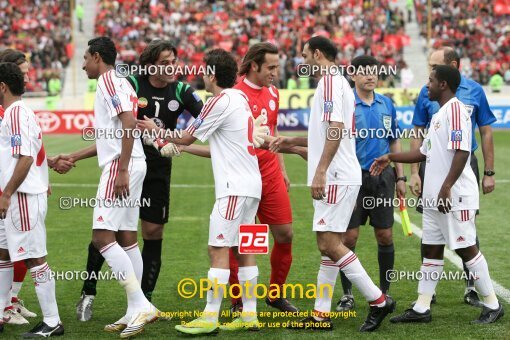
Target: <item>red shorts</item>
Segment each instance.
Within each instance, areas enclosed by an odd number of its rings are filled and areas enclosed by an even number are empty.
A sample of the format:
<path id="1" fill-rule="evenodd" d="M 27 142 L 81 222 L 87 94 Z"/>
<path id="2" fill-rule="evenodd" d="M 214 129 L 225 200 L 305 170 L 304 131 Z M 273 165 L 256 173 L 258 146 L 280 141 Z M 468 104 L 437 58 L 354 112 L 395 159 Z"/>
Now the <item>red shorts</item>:
<path id="1" fill-rule="evenodd" d="M 262 176 L 262 196 L 258 206 L 257 216 L 261 224 L 277 225 L 288 224 L 292 223 L 292 211 L 289 197 L 283 176 L 279 170 L 275 171 L 268 176 Z"/>

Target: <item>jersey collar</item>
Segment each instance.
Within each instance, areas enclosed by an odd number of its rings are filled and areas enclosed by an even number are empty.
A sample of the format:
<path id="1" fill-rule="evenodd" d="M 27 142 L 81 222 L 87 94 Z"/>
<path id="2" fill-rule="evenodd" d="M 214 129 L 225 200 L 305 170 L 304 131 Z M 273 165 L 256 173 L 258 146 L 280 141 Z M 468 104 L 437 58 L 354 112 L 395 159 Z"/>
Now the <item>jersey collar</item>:
<path id="1" fill-rule="evenodd" d="M 362 104 L 366 106 L 369 106 L 361 100 L 357 93 L 356 89 L 353 90 L 355 97 L 355 104 L 357 105 Z M 382 99 L 381 96 L 374 91 L 373 93 L 374 95 L 374 102 L 382 103 Z"/>
<path id="2" fill-rule="evenodd" d="M 465 88 L 466 89 L 468 88 L 467 79 L 463 76 L 461 76 L 461 81 L 459 85 L 459 87 Z"/>
<path id="3" fill-rule="evenodd" d="M 262 87 L 257 85 L 250 81 L 245 77 L 243 80 L 244 83 L 251 88 L 257 90 L 261 90 L 262 88 Z"/>

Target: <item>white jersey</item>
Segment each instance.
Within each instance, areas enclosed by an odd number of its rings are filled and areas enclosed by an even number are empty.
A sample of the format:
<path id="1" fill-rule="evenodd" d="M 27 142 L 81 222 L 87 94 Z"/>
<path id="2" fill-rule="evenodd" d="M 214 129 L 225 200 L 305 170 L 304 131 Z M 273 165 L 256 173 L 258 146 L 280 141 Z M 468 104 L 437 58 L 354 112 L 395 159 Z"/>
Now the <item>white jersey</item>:
<path id="1" fill-rule="evenodd" d="M 17 192 L 29 194 L 35 194 L 46 193 L 48 189 L 48 166 L 42 138 L 42 131 L 36 119 L 34 112 L 29 108 L 25 104 L 21 99 L 13 103 L 5 110 L 4 117 L 0 126 L 0 169 L 1 175 L 0 186 L 3 191 L 13 174 L 16 165 L 20 156 L 29 156 L 33 158 L 33 162 L 30 168 L 28 175 L 19 187 Z"/>
<path id="2" fill-rule="evenodd" d="M 356 150 L 355 139 L 351 133 L 355 128 L 354 111 L 355 113 L 355 99 L 354 94 L 346 79 L 340 75 L 325 75 L 319 82 L 313 98 L 309 122 L 308 139 L 308 185 L 311 186 L 318 165 L 326 142 L 327 138 L 341 138 L 340 145 L 327 171 L 326 185 L 361 185 L 361 168 L 356 155 Z M 338 131 L 329 130 L 329 122 L 342 122 L 346 133 L 337 134 Z"/>
<path id="3" fill-rule="evenodd" d="M 113 69 L 99 76 L 96 92 L 94 108 L 97 154 L 99 165 L 102 168 L 113 160 L 120 157 L 122 146 L 122 138 L 115 137 L 115 131 L 120 131 L 123 127 L 118 115 L 123 112 L 132 111 L 135 117 L 137 116 L 137 105 L 138 99 L 135 91 L 126 79 L 117 77 Z M 131 156 L 131 158 L 145 158 L 140 138 L 135 138 Z M 122 136 L 120 133 L 116 136 Z"/>
<path id="4" fill-rule="evenodd" d="M 423 187 L 423 201 L 424 209 L 437 209 L 437 198 L 444 181 L 450 170 L 456 149 L 471 153 L 472 133 L 470 116 L 463 103 L 454 97 L 441 107 L 439 111 L 432 117 L 429 130 L 419 151 L 426 156 L 425 180 Z M 452 211 L 461 210 L 474 210 L 479 208 L 479 194 L 477 181 L 474 173 L 470 165 L 470 158 L 468 158 L 463 171 L 451 189 Z"/>
<path id="5" fill-rule="evenodd" d="M 216 199 L 228 196 L 241 196 L 252 197 L 260 199 L 262 190 L 261 177 L 255 150 L 252 141 L 253 121 L 247 98 L 240 90 L 232 89 L 225 89 L 218 95 L 209 99 L 202 109 L 201 113 L 187 129 L 188 133 L 203 142 L 209 140 L 212 164 L 215 182 Z"/>

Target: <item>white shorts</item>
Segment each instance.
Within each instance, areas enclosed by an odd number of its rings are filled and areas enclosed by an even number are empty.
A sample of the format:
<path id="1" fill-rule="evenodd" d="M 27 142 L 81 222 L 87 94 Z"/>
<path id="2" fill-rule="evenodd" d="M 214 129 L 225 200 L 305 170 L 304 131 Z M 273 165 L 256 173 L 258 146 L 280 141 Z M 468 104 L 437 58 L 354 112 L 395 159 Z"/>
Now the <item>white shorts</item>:
<path id="1" fill-rule="evenodd" d="M 358 194 L 361 186 L 359 185 L 328 185 L 326 188 L 327 197 L 322 200 L 313 200 L 314 211 L 313 224 L 313 231 L 326 232 L 333 232 L 342 233 L 346 231 L 356 204 Z"/>
<path id="2" fill-rule="evenodd" d="M 39 258 L 47 256 L 46 241 L 45 219 L 47 211 L 47 193 L 35 194 L 28 194 L 16 192 L 11 197 L 11 203 L 4 221 L 5 236 L 10 258 L 12 262 L 28 259 Z"/>
<path id="3" fill-rule="evenodd" d="M 430 209 L 423 209 L 423 228 L 422 243 L 432 245 L 446 245 L 452 250 L 466 248 L 476 244 L 476 231 L 475 220 L 476 210 L 470 210 L 452 211 L 448 214 L 444 214 L 436 210 Z"/>
<path id="4" fill-rule="evenodd" d="M 132 158 L 128 166 L 129 178 L 129 190 L 130 194 L 123 207 L 118 204 L 102 204 L 98 205 L 94 208 L 93 219 L 93 229 L 102 229 L 114 231 L 137 231 L 140 206 L 135 205 L 140 203 L 142 188 L 147 168 L 145 159 L 141 158 Z M 119 160 L 116 159 L 106 165 L 103 170 L 101 176 L 96 197 L 98 201 L 111 202 L 114 200 L 114 185 L 117 177 Z"/>
<path id="5" fill-rule="evenodd" d="M 239 225 L 244 224 L 251 224 L 255 223 L 255 219 L 258 206 L 260 200 L 258 198 L 239 196 L 227 196 L 216 200 L 213 210 L 210 216 L 209 237 L 208 245 L 218 247 L 234 247 L 238 246 Z"/>

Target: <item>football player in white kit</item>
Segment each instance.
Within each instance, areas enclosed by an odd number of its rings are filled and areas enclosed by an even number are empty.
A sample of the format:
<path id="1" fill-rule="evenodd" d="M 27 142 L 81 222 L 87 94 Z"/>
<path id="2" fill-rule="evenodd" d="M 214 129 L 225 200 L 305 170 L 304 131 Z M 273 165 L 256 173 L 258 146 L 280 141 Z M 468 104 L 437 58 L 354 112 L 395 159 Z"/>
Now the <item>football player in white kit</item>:
<path id="1" fill-rule="evenodd" d="M 275 138 L 265 137 L 266 141 L 270 141 L 269 150 L 284 152 L 292 152 L 292 146 L 308 146 L 308 184 L 311 188 L 314 210 L 313 229 L 316 233 L 318 247 L 322 256 L 317 281 L 317 287 L 334 287 L 340 269 L 351 282 L 358 288 L 369 304 L 369 314 L 360 328 L 360 332 L 370 332 L 376 330 L 388 314 L 394 311 L 396 303 L 391 297 L 382 293 L 369 277 L 356 255 L 342 243 L 342 234 L 346 231 L 355 206 L 361 183 L 361 168 L 356 156 L 354 126 L 355 96 L 345 77 L 337 73 L 338 69 L 335 65 L 337 50 L 333 42 L 324 37 L 316 36 L 307 41 L 304 45 L 302 55 L 313 76 L 320 78 L 312 103 L 308 133 L 308 137 L 279 137 Z M 332 293 L 325 292 L 316 297 L 313 315 L 300 321 L 294 328 L 331 330 L 333 326 L 330 318 Z"/>
<path id="2" fill-rule="evenodd" d="M 112 271 L 117 274 L 118 281 L 125 289 L 128 302 L 126 314 L 118 321 L 105 327 L 106 332 L 121 332 L 121 339 L 141 333 L 146 324 L 158 319 L 158 311 L 145 297 L 141 289 L 140 282 L 143 270 L 142 258 L 137 242 L 137 232 L 139 208 L 136 204 L 140 200 L 142 185 L 146 171 L 145 157 L 140 139 L 134 137 L 133 131 L 136 127 L 137 99 L 135 91 L 125 78 L 117 77 L 114 68 L 117 53 L 114 43 L 108 37 L 99 37 L 89 41 L 84 57 L 83 67 L 89 79 L 98 79 L 94 108 L 96 141 L 93 145 L 68 155 L 60 155 L 64 159 L 68 159 L 74 162 L 97 155 L 99 165 L 102 171 L 97 193 L 99 205 L 94 208 L 92 242 L 105 259 Z M 111 204 L 116 200 L 123 204 Z M 114 133 L 122 130 L 123 134 Z"/>
<path id="3" fill-rule="evenodd" d="M 228 324 L 219 327 L 218 318 L 225 287 L 228 283 L 230 273 L 229 264 L 229 248 L 233 247 L 237 249 L 239 225 L 254 223 L 262 188 L 261 177 L 252 137 L 254 123 L 247 97 L 239 90 L 231 89 L 235 84 L 237 73 L 237 63 L 229 53 L 219 48 L 207 53 L 204 60 L 208 69 L 214 68 L 214 74 L 203 75 L 206 90 L 214 95 L 204 106 L 200 114 L 195 120 L 182 134 L 181 138 L 167 138 L 168 142 L 189 145 L 198 139 L 203 142 L 209 141 L 215 184 L 216 201 L 210 219 L 208 248 L 211 264 L 207 277 L 213 285 L 218 284 L 217 289 L 210 289 L 207 294 L 207 304 L 201 317 L 183 325 L 174 327 L 181 333 L 197 335 L 217 333 L 218 329 L 228 330 L 258 329 L 258 321 L 256 313 L 256 300 L 253 289 L 257 283 L 258 271 L 254 254 L 238 255 L 239 267 L 239 279 L 242 291 L 243 309 L 241 316 Z M 140 129 L 159 130 L 150 118 L 139 122 Z"/>
<path id="4" fill-rule="evenodd" d="M 470 158 L 472 137 L 471 118 L 464 105 L 455 95 L 462 78 L 457 68 L 445 65 L 436 65 L 431 73 L 427 84 L 429 100 L 439 102 L 440 109 L 433 117 L 426 137 L 420 149 L 402 153 L 387 154 L 375 160 L 370 170 L 375 175 L 380 173 L 390 162 L 411 163 L 426 161 L 425 178 L 423 189 L 423 232 L 422 241 L 425 253 L 420 271 L 424 274 L 418 284 L 418 298 L 414 306 L 403 313 L 389 320 L 394 323 L 431 322 L 430 304 L 444 266 L 444 246 L 446 245 L 460 256 L 473 276 L 476 288 L 483 301 L 483 307 L 480 317 L 472 323 L 485 324 L 494 322 L 503 316 L 504 311 L 495 294 L 485 258 L 476 245 L 475 213 L 479 206 L 479 193 L 475 175 L 470 165 Z"/>
<path id="5" fill-rule="evenodd" d="M 13 273 L 11 261 L 25 261 L 34 281 L 36 292 L 44 319 L 23 337 L 40 337 L 59 336 L 64 334 L 64 329 L 59 317 L 55 294 L 55 282 L 50 268 L 46 261 L 46 235 L 45 220 L 47 209 L 48 179 L 48 164 L 42 140 L 42 132 L 33 111 L 25 105 L 21 98 L 24 91 L 24 75 L 15 63 L 0 63 L 0 104 L 6 109 L 0 127 L 0 171 L 2 175 L 0 181 L 2 193 L 0 197 L 0 219 L 4 220 L 0 227 L 0 330 L 3 330 L 3 311 L 8 302 Z"/>

